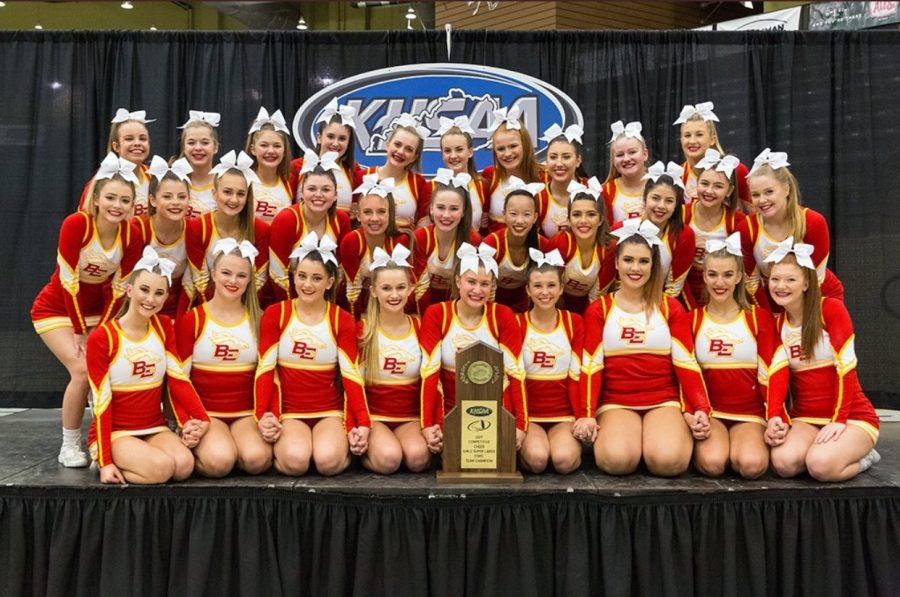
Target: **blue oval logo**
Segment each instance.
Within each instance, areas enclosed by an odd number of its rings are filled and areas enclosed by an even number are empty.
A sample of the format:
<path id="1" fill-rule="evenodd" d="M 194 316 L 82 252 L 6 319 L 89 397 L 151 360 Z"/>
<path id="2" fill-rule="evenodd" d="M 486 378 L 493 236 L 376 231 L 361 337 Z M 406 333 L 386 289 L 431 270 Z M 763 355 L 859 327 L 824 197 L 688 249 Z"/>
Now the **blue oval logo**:
<path id="1" fill-rule="evenodd" d="M 385 142 L 395 120 L 405 111 L 412 114 L 433 133 L 426 139 L 422 159 L 422 172 L 428 177 L 444 166 L 440 153 L 439 138 L 436 133 L 440 125 L 440 117 L 451 118 L 462 115 L 468 116 L 476 133 L 473 139 L 476 163 L 479 169 L 492 164 L 490 123 L 492 111 L 503 107 L 519 106 L 541 162 L 547 143 L 538 138 L 554 123 L 564 128 L 572 124 L 583 126 L 583 117 L 579 108 L 571 98 L 556 87 L 529 76 L 509 70 L 482 66 L 446 63 L 432 63 L 382 69 L 344 79 L 321 90 L 306 101 L 298 110 L 293 121 L 293 133 L 302 150 L 315 147 L 316 123 L 330 99 L 337 97 L 339 104 L 352 106 L 356 111 L 356 160 L 364 166 L 381 166 L 385 160 Z"/>
<path id="2" fill-rule="evenodd" d="M 469 415 L 478 417 L 482 417 L 490 415 L 493 411 L 489 407 L 481 406 L 473 406 L 466 409 L 466 411 Z"/>

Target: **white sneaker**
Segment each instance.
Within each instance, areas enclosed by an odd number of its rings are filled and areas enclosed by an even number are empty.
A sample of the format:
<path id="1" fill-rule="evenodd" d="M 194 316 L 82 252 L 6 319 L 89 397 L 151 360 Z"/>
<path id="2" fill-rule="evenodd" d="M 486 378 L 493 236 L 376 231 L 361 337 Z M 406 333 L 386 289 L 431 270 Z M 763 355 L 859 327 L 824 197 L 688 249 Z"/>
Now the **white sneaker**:
<path id="1" fill-rule="evenodd" d="M 880 454 L 873 448 L 870 452 L 859 461 L 860 472 L 864 472 L 879 462 L 880 462 L 881 458 Z"/>
<path id="2" fill-rule="evenodd" d="M 58 457 L 58 462 L 65 467 L 72 468 L 79 468 L 88 466 L 90 461 L 87 454 L 81 450 L 78 446 L 72 445 L 62 445 Z"/>

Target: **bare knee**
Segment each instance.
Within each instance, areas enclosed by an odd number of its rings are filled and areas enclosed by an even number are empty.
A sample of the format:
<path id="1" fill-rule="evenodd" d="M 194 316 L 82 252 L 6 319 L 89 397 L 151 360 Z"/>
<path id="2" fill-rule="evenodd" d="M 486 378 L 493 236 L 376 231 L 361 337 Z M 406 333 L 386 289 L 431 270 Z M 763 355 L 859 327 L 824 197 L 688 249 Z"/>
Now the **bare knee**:
<path id="1" fill-rule="evenodd" d="M 402 462 L 403 455 L 400 446 L 396 445 L 397 446 L 382 447 L 373 451 L 370 445 L 369 452 L 363 461 L 367 467 L 374 472 L 381 474 L 391 474 L 396 472 L 399 468 Z"/>
<path id="2" fill-rule="evenodd" d="M 129 480 L 131 482 L 154 484 L 160 484 L 165 483 L 174 477 L 176 470 L 174 459 L 162 452 L 155 450 L 149 454 L 146 460 L 146 469 L 139 472 L 143 481 Z"/>
<path id="3" fill-rule="evenodd" d="M 342 473 L 349 466 L 350 460 L 349 451 L 340 449 L 337 447 L 328 447 L 317 451 L 313 454 L 313 458 L 317 471 L 324 476 L 332 476 Z"/>
<path id="4" fill-rule="evenodd" d="M 765 473 L 769 465 L 768 453 L 763 452 L 756 454 L 742 454 L 736 457 L 732 461 L 732 468 L 745 479 L 756 479 Z"/>
<path id="5" fill-rule="evenodd" d="M 533 473 L 541 473 L 546 469 L 549 459 L 549 452 L 542 446 L 536 446 L 527 444 L 522 446 L 520 453 L 520 459 L 524 468 Z"/>
<path id="6" fill-rule="evenodd" d="M 835 462 L 834 458 L 830 458 L 826 455 L 814 450 L 810 450 L 807 454 L 805 463 L 808 473 L 816 480 L 822 482 L 828 482 L 840 480 L 839 476 L 844 467 L 839 463 Z"/>
<path id="7" fill-rule="evenodd" d="M 707 454 L 698 451 L 695 455 L 694 459 L 694 463 L 699 472 L 705 476 L 716 477 L 723 475 L 726 469 L 727 461 L 727 454 Z"/>
<path id="8" fill-rule="evenodd" d="M 206 477 L 215 478 L 220 478 L 229 474 L 233 468 L 235 463 L 235 455 L 230 451 L 222 451 L 209 452 L 197 458 L 196 467 L 199 473 Z"/>
<path id="9" fill-rule="evenodd" d="M 420 472 L 425 470 L 431 465 L 431 455 L 423 441 L 422 446 L 409 451 L 404 455 L 405 465 L 412 472 Z"/>
<path id="10" fill-rule="evenodd" d="M 688 468 L 690 461 L 690 454 L 684 455 L 676 452 L 656 453 L 657 452 L 645 453 L 644 457 L 646 465 L 650 473 L 657 476 L 666 477 L 671 477 L 683 474 Z"/>
<path id="11" fill-rule="evenodd" d="M 172 478 L 177 481 L 185 480 L 192 474 L 195 464 L 193 453 L 186 449 L 177 453 L 173 459 L 173 463 L 174 465 Z"/>
<path id="12" fill-rule="evenodd" d="M 300 476 L 306 474 L 309 469 L 311 459 L 311 455 L 309 449 L 295 445 L 291 446 L 280 446 L 275 449 L 274 454 L 274 466 L 280 473 L 291 476 Z"/>
<path id="13" fill-rule="evenodd" d="M 790 478 L 796 476 L 804 471 L 805 467 L 805 463 L 803 458 L 791 453 L 781 450 L 773 450 L 771 453 L 771 465 L 776 474 L 783 478 Z"/>
<path id="14" fill-rule="evenodd" d="M 634 472 L 639 464 L 641 455 L 639 451 L 634 451 L 618 447 L 613 447 L 598 452 L 595 449 L 595 460 L 598 468 L 607 474 L 616 475 L 626 475 Z"/>
<path id="15" fill-rule="evenodd" d="M 581 454 L 580 450 L 559 450 L 555 451 L 551 450 L 551 460 L 555 471 L 562 474 L 567 474 L 577 469 L 581 464 Z M 580 443 L 578 447 L 580 448 Z"/>
<path id="16" fill-rule="evenodd" d="M 237 463 L 240 468 L 249 474 L 260 474 L 269 469 L 272 465 L 273 455 L 271 447 L 267 444 L 262 446 L 252 446 L 239 451 L 238 461 Z"/>

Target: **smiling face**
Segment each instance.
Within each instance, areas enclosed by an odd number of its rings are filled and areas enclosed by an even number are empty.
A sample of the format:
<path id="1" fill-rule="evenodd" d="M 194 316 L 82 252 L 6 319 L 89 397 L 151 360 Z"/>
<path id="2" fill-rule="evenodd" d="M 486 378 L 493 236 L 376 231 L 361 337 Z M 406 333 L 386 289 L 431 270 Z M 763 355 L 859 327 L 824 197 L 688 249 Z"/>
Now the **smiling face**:
<path id="1" fill-rule="evenodd" d="M 735 290 L 742 278 L 742 266 L 734 256 L 717 256 L 707 255 L 705 262 L 703 276 L 710 302 L 720 304 L 727 303 L 733 301 Z"/>
<path id="2" fill-rule="evenodd" d="M 645 195 L 645 216 L 654 224 L 662 230 L 674 213 L 677 203 L 677 195 L 674 187 L 668 184 L 658 184 L 651 187 Z"/>
<path id="3" fill-rule="evenodd" d="M 612 164 L 614 168 L 622 177 L 631 178 L 638 177 L 644 173 L 645 165 L 649 158 L 647 149 L 639 139 L 622 136 L 611 145 L 610 151 Z"/>
<path id="4" fill-rule="evenodd" d="M 718 209 L 725 204 L 725 200 L 731 193 L 733 188 L 730 182 L 723 172 L 710 168 L 703 171 L 698 179 L 697 188 L 697 193 L 698 199 L 706 208 L 713 209 Z"/>
<path id="5" fill-rule="evenodd" d="M 321 132 L 317 133 L 316 139 L 321 151 L 320 156 L 327 152 L 336 152 L 339 158 L 344 156 L 348 148 L 351 137 L 350 128 L 337 122 L 331 122 L 324 127 Z"/>
<path id="6" fill-rule="evenodd" d="M 788 185 L 779 181 L 773 176 L 766 174 L 759 174 L 746 178 L 752 202 L 756 210 L 765 219 L 779 219 L 785 216 L 787 212 L 789 189 Z"/>
<path id="7" fill-rule="evenodd" d="M 168 294 L 168 280 L 162 275 L 141 269 L 130 284 L 126 285 L 125 292 L 130 301 L 128 312 L 134 312 L 148 319 L 160 311 L 164 305 Z"/>
<path id="8" fill-rule="evenodd" d="M 557 303 L 563 292 L 561 276 L 559 269 L 555 268 L 545 271 L 533 271 L 529 273 L 526 287 L 526 291 L 534 306 L 539 309 L 555 309 Z"/>
<path id="9" fill-rule="evenodd" d="M 647 244 L 640 242 L 629 242 L 622 240 L 617 250 L 616 267 L 622 287 L 633 290 L 641 290 L 648 282 L 652 273 L 653 257 L 652 250 Z"/>
<path id="10" fill-rule="evenodd" d="M 121 123 L 119 126 L 116 140 L 112 142 L 112 150 L 122 158 L 137 165 L 145 161 L 149 155 L 150 149 L 149 133 L 145 124 L 134 120 L 130 120 Z"/>
<path id="11" fill-rule="evenodd" d="M 416 160 L 419 156 L 419 149 L 422 142 L 421 138 L 416 134 L 402 127 L 395 129 L 387 144 L 388 163 L 398 168 L 406 169 L 413 165 Z"/>
<path id="12" fill-rule="evenodd" d="M 469 160 L 473 157 L 474 152 L 469 140 L 464 134 L 459 134 L 447 133 L 442 136 L 440 140 L 440 146 L 443 161 L 446 167 L 452 170 L 456 174 L 467 172 Z"/>
<path id="13" fill-rule="evenodd" d="M 252 267 L 249 261 L 239 255 L 226 254 L 218 257 L 211 273 L 211 278 L 214 283 L 215 293 L 228 299 L 241 300 L 253 277 Z"/>
<path id="14" fill-rule="evenodd" d="M 148 200 L 154 214 L 163 220 L 182 221 L 187 213 L 189 198 L 187 184 L 180 180 L 163 179 L 158 185 L 155 194 L 149 195 Z"/>
<path id="15" fill-rule="evenodd" d="M 503 125 L 493 134 L 492 145 L 496 161 L 505 168 L 507 172 L 514 172 L 522 165 L 524 150 L 521 134 L 516 130 L 506 130 Z"/>
<path id="16" fill-rule="evenodd" d="M 700 120 L 689 120 L 681 125 L 680 139 L 683 152 L 686 158 L 694 162 L 702 158 L 707 150 L 715 144 L 715 139 L 710 133 L 709 127 L 706 121 Z"/>
<path id="17" fill-rule="evenodd" d="M 217 178 L 213 188 L 212 195 L 214 199 L 218 210 L 224 215 L 233 217 L 239 215 L 244 209 L 247 204 L 248 194 L 248 185 L 246 180 L 242 174 L 234 172 L 227 172 Z"/>
<path id="18" fill-rule="evenodd" d="M 529 195 L 518 193 L 508 195 L 504 210 L 504 217 L 510 235 L 519 238 L 525 238 L 531 229 L 535 224 L 538 216 L 534 198 Z"/>
<path id="19" fill-rule="evenodd" d="M 804 294 L 809 288 L 806 269 L 791 261 L 782 261 L 771 266 L 768 283 L 769 291 L 774 301 L 783 308 L 787 309 L 796 305 L 802 305 Z"/>
<path id="20" fill-rule="evenodd" d="M 285 144 L 281 133 L 273 130 L 267 130 L 263 129 L 254 133 L 253 140 L 249 148 L 249 152 L 251 156 L 255 157 L 258 165 L 273 169 L 278 167 L 284 159 L 285 153 Z"/>
<path id="21" fill-rule="evenodd" d="M 299 262 L 293 275 L 294 287 L 300 301 L 309 306 L 318 306 L 325 302 L 325 293 L 333 286 L 335 279 L 328 271 L 323 262 L 308 258 Z"/>
<path id="22" fill-rule="evenodd" d="M 561 183 L 567 183 L 575 179 L 577 168 L 582 164 L 582 159 L 577 150 L 576 146 L 563 140 L 555 140 L 547 148 L 546 166 L 552 180 Z"/>
<path id="23" fill-rule="evenodd" d="M 601 215 L 596 202 L 591 199 L 577 199 L 571 202 L 569 212 L 569 224 L 576 238 L 580 240 L 595 240 L 601 221 Z"/>
<path id="24" fill-rule="evenodd" d="M 211 127 L 207 125 L 192 125 L 185 128 L 182 137 L 182 152 L 194 170 L 205 170 L 211 168 L 213 160 L 219 149 L 218 141 Z"/>
<path id="25" fill-rule="evenodd" d="M 330 176 L 320 174 L 308 173 L 303 180 L 301 191 L 302 202 L 312 213 L 327 213 L 335 203 L 337 199 L 337 192 L 336 185 Z"/>
<path id="26" fill-rule="evenodd" d="M 131 216 L 133 208 L 135 191 L 132 185 L 124 181 L 116 179 L 100 180 L 95 186 L 94 195 L 94 215 L 100 220 L 117 225 Z"/>
<path id="27" fill-rule="evenodd" d="M 377 268 L 372 274 L 372 279 L 370 291 L 378 302 L 380 308 L 383 313 L 402 313 L 407 303 L 408 298 L 413 289 L 409 279 L 407 268 L 389 267 L 385 268 Z"/>
<path id="28" fill-rule="evenodd" d="M 494 282 L 494 277 L 492 273 L 486 270 L 480 264 L 477 272 L 470 270 L 462 272 L 456 278 L 456 284 L 459 291 L 459 300 L 468 307 L 474 309 L 480 309 L 485 305 L 489 298 Z"/>
<path id="29" fill-rule="evenodd" d="M 459 193 L 446 189 L 437 192 L 432 196 L 431 209 L 431 216 L 437 230 L 444 232 L 455 231 L 463 217 L 464 203 Z"/>
<path id="30" fill-rule="evenodd" d="M 388 226 L 389 214 L 389 207 L 387 199 L 375 194 L 372 194 L 361 197 L 358 203 L 359 211 L 358 215 L 360 226 L 366 234 L 373 236 L 378 236 L 384 234 Z"/>

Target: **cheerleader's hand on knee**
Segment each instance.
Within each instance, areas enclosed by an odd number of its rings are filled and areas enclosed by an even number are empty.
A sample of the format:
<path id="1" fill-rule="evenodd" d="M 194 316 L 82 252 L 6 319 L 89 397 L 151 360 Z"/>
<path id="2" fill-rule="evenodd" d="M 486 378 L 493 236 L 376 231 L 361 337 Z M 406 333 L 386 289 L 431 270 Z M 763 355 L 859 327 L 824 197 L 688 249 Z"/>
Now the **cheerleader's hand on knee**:
<path id="1" fill-rule="evenodd" d="M 269 443 L 274 443 L 279 439 L 282 429 L 282 424 L 272 412 L 266 412 L 258 423 L 258 427 L 264 440 Z"/>
<path id="2" fill-rule="evenodd" d="M 517 451 L 521 449 L 523 443 L 526 436 L 526 432 L 516 427 L 516 449 Z"/>
<path id="3" fill-rule="evenodd" d="M 100 479 L 103 484 L 126 484 L 126 480 L 121 472 L 115 464 L 110 463 L 100 468 Z"/>
<path id="4" fill-rule="evenodd" d="M 829 441 L 837 441 L 844 431 L 846 427 L 844 423 L 832 422 L 821 428 L 816 437 L 815 443 L 820 444 L 826 443 Z"/>
<path id="5" fill-rule="evenodd" d="M 358 456 L 365 454 L 367 450 L 370 431 L 370 427 L 353 427 L 348 433 L 348 438 L 351 453 Z"/>
<path id="6" fill-rule="evenodd" d="M 436 454 L 440 453 L 442 449 L 442 431 L 439 425 L 434 425 L 434 426 L 422 429 L 423 438 L 424 436 L 426 444 L 430 452 Z"/>
<path id="7" fill-rule="evenodd" d="M 780 417 L 776 416 L 769 419 L 764 436 L 766 443 L 771 447 L 776 447 L 784 443 L 788 427 Z"/>
<path id="8" fill-rule="evenodd" d="M 576 420 L 572 429 L 572 433 L 576 440 L 583 442 L 592 443 L 595 441 L 599 428 L 596 419 L 589 417 L 584 417 Z"/>

